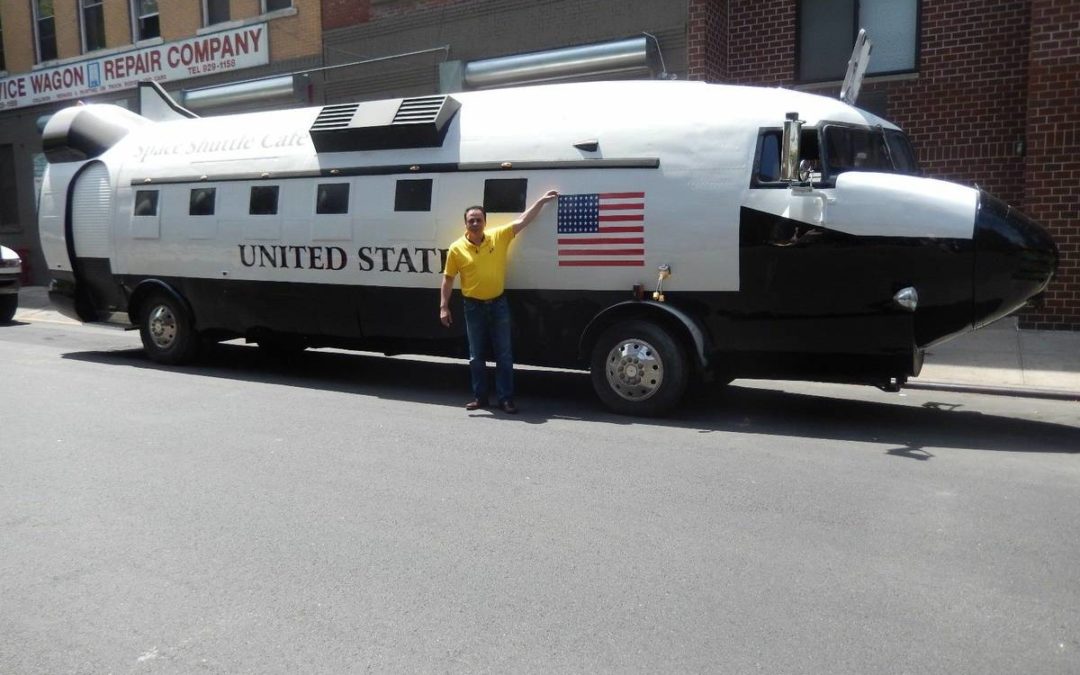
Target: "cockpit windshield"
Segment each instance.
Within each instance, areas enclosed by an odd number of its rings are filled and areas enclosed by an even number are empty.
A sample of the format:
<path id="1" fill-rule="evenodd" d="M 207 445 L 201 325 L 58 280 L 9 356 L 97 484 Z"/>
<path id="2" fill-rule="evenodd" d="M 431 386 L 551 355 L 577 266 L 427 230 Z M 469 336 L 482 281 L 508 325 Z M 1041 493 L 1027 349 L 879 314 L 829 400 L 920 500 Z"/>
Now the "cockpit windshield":
<path id="1" fill-rule="evenodd" d="M 908 139 L 901 131 L 834 125 L 827 125 L 824 129 L 824 146 L 825 172 L 827 177 L 833 179 L 841 173 L 849 171 L 867 171 L 910 174 L 919 174 L 919 169 Z"/>
<path id="2" fill-rule="evenodd" d="M 900 130 L 827 123 L 820 128 L 803 127 L 800 141 L 800 163 L 809 167 L 813 183 L 819 185 L 833 184 L 839 174 L 850 171 L 867 171 L 913 175 L 921 175 L 921 171 L 909 140 Z M 781 159 L 782 131 L 778 129 L 764 129 L 760 132 L 752 184 L 756 187 L 780 187 L 786 184 L 781 179 Z"/>

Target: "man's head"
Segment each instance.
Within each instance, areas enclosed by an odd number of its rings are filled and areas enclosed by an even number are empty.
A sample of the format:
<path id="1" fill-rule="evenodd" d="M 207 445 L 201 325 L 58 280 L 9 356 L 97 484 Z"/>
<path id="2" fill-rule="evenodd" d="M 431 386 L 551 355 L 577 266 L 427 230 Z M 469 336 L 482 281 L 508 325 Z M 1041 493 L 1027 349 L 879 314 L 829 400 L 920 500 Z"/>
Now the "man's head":
<path id="1" fill-rule="evenodd" d="M 482 233 L 486 224 L 486 211 L 481 205 L 473 205 L 465 209 L 464 214 L 465 225 L 467 232 L 479 234 Z"/>

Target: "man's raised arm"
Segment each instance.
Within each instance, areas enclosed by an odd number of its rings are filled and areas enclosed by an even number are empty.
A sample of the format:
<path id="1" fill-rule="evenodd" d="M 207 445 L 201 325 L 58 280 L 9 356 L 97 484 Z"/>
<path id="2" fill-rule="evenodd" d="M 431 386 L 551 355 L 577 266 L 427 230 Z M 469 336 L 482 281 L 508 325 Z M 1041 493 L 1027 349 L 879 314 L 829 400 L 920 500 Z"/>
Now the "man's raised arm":
<path id="1" fill-rule="evenodd" d="M 545 204 L 550 201 L 557 198 L 559 194 L 557 190 L 549 190 L 520 215 L 516 220 L 512 221 L 513 232 L 515 236 L 532 222 L 540 212 Z"/>

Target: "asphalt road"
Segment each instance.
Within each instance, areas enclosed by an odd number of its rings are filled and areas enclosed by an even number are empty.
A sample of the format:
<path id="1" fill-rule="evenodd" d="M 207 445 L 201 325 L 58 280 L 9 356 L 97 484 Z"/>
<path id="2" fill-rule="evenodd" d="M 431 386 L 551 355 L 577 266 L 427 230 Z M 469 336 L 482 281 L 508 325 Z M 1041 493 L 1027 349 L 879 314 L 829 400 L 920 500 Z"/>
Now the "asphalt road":
<path id="1" fill-rule="evenodd" d="M 468 412 L 465 364 L 318 351 L 282 363 L 244 345 L 220 345 L 199 366 L 160 369 L 143 358 L 136 334 L 87 326 L 35 323 L 0 328 L 0 673 L 380 672 L 459 672 L 1074 673 L 1080 671 L 1080 412 L 1077 403 L 914 390 L 892 395 L 869 388 L 797 383 L 737 382 L 719 393 L 704 392 L 671 419 L 641 421 L 602 411 L 581 373 L 519 371 L 521 416 Z"/>

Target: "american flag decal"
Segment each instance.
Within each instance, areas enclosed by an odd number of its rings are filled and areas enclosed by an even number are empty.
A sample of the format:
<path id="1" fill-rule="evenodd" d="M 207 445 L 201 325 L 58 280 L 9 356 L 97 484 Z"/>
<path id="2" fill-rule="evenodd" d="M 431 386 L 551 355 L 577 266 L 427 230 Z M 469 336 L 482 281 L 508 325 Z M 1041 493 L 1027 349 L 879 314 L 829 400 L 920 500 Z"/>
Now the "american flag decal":
<path id="1" fill-rule="evenodd" d="M 558 196 L 557 229 L 557 259 L 559 267 L 641 267 L 645 265 L 644 212 L 644 192 L 613 192 L 563 195 Z"/>

